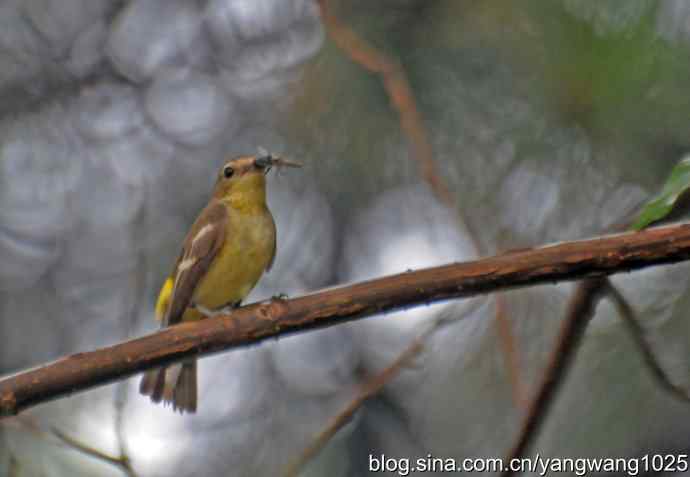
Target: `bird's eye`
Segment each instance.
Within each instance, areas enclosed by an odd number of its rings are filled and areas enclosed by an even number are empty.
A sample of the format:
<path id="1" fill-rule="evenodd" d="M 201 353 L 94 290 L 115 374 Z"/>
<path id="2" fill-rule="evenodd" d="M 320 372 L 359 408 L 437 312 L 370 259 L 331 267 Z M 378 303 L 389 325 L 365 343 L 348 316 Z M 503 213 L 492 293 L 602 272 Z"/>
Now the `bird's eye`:
<path id="1" fill-rule="evenodd" d="M 229 178 L 233 176 L 234 172 L 234 169 L 230 166 L 226 166 L 223 171 L 223 172 L 225 178 Z"/>

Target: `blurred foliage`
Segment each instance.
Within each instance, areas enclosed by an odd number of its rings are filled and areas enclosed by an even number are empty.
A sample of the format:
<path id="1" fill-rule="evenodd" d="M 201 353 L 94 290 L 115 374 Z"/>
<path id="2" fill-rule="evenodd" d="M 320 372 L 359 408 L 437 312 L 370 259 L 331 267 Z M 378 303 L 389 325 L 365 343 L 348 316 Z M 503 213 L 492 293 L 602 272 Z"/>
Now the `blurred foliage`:
<path id="1" fill-rule="evenodd" d="M 634 230 L 641 230 L 649 225 L 662 219 L 672 212 L 680 197 L 690 189 L 690 158 L 686 157 L 675 166 L 663 187 L 661 192 L 645 204 L 639 215 L 631 228 Z"/>

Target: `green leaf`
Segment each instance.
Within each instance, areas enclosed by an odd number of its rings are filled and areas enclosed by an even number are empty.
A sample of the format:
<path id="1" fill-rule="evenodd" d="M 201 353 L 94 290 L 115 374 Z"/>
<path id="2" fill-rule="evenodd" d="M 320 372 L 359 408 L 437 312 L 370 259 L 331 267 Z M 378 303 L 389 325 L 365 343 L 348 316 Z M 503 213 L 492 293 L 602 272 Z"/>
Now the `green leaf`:
<path id="1" fill-rule="evenodd" d="M 671 212 L 678 199 L 682 194 L 690 189 L 690 157 L 684 157 L 673 169 L 661 192 L 655 197 L 645 204 L 631 228 L 633 230 L 638 231 L 643 229 L 654 222 L 662 219 Z"/>

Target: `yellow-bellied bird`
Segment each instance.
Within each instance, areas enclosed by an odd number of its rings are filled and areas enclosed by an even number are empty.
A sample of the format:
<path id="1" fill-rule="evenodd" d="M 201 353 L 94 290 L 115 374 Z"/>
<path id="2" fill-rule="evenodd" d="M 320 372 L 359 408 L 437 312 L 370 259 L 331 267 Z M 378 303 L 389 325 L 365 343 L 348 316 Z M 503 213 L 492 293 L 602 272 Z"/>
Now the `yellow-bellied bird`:
<path id="1" fill-rule="evenodd" d="M 228 161 L 221 169 L 210 201 L 197 218 L 186 237 L 179 257 L 171 274 L 160 290 L 155 312 L 165 327 L 214 315 L 214 311 L 237 306 L 248 295 L 262 275 L 273 264 L 276 248 L 276 231 L 274 221 L 266 203 L 266 175 L 273 165 L 299 167 L 300 164 L 266 154 L 260 157 L 244 156 Z M 148 371 L 141 381 L 140 392 L 151 397 L 151 401 L 171 403 L 174 410 L 193 413 L 197 408 L 197 380 L 196 359 Z"/>

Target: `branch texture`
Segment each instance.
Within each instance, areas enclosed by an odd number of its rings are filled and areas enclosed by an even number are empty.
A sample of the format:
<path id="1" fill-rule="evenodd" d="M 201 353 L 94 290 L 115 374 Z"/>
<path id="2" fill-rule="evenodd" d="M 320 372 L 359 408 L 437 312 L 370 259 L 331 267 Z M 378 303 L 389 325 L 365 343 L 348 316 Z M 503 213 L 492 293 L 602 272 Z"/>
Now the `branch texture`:
<path id="1" fill-rule="evenodd" d="M 328 326 L 410 306 L 475 295 L 524 286 L 608 275 L 619 272 L 690 259 L 690 225 L 682 224 L 636 232 L 509 252 L 490 258 L 420 270 L 326 290 L 289 300 L 278 299 L 242 307 L 227 315 L 197 322 L 183 323 L 146 336 L 94 351 L 72 355 L 43 366 L 0 379 L 0 416 L 14 415 L 31 406 L 133 375 L 151 368 L 198 355 L 206 355 L 259 342 L 271 337 Z"/>

